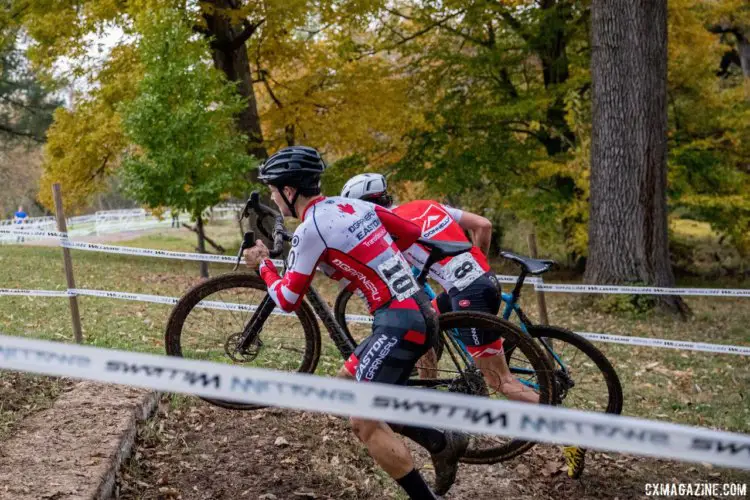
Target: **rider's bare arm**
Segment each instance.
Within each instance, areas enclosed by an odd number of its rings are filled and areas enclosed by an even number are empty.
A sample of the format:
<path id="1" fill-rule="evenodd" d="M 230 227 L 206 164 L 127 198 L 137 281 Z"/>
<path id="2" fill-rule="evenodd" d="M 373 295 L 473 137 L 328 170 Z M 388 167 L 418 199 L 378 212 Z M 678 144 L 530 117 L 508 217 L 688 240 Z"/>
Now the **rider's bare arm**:
<path id="1" fill-rule="evenodd" d="M 485 217 L 466 211 L 458 210 L 451 207 L 445 207 L 453 218 L 458 222 L 462 229 L 468 231 L 473 244 L 480 249 L 485 256 L 489 254 L 492 231 L 492 223 Z"/>

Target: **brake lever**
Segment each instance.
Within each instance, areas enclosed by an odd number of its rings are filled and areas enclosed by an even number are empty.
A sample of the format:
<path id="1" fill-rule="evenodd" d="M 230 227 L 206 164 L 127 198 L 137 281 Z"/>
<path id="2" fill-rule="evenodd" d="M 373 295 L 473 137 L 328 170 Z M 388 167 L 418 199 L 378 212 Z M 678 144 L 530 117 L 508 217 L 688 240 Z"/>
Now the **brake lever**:
<path id="1" fill-rule="evenodd" d="M 254 231 L 250 230 L 245 232 L 243 237 L 243 241 L 241 245 L 237 256 L 237 260 L 235 265 L 232 271 L 237 271 L 241 262 L 243 253 L 245 249 L 253 247 L 255 244 L 255 236 Z"/>

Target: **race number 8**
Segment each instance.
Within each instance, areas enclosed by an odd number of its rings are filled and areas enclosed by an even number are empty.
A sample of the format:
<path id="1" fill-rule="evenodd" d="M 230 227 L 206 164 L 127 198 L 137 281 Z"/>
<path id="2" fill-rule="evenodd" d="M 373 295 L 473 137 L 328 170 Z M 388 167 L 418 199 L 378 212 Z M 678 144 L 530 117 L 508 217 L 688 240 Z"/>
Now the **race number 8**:
<path id="1" fill-rule="evenodd" d="M 451 259 L 448 265 L 448 271 L 453 280 L 453 285 L 459 290 L 463 290 L 485 272 L 478 266 L 476 261 L 470 253 L 465 253 Z"/>
<path id="2" fill-rule="evenodd" d="M 454 277 L 458 279 L 462 279 L 470 272 L 474 269 L 474 265 L 470 262 L 467 261 L 462 263 L 460 267 L 457 268 L 454 272 Z"/>
<path id="3" fill-rule="evenodd" d="M 378 270 L 392 293 L 399 302 L 411 296 L 418 290 L 418 286 L 405 261 L 400 255 L 395 255 L 378 266 Z"/>

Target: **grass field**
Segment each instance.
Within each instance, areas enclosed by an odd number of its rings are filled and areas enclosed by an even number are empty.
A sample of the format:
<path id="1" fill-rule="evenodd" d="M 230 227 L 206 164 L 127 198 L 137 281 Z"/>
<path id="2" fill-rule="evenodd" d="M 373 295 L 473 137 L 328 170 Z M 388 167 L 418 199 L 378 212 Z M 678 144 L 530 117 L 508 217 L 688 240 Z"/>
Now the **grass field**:
<path id="1" fill-rule="evenodd" d="M 598 344 L 615 366 L 623 383 L 625 394 L 624 414 L 750 433 L 750 365 L 745 357 L 664 349 Z M 748 299 L 686 297 L 695 315 L 686 323 L 655 313 L 641 316 L 631 313 L 607 314 L 581 306 L 581 296 L 567 294 L 547 294 L 550 322 L 575 330 L 750 346 L 750 303 Z M 199 280 L 197 263 L 154 258 L 123 256 L 81 251 L 72 251 L 77 287 L 83 288 L 178 296 Z M 85 342 L 91 345 L 157 353 L 164 353 L 164 327 L 172 306 L 139 302 L 79 296 Z M 68 300 L 57 298 L 0 296 L 0 331 L 7 334 L 72 342 Z M 5 246 L 0 248 L 0 287 L 64 290 L 61 253 L 57 248 Z M 183 230 L 147 235 L 121 244 L 132 246 L 193 251 L 195 236 L 190 231 Z M 209 234 L 228 248 L 237 247 L 238 233 L 236 226 L 210 227 Z M 319 370 L 331 373 L 341 363 L 324 332 L 323 353 Z M 336 292 L 335 285 L 320 276 L 314 283 L 332 304 Z M 688 284 L 695 286 L 748 287 L 748 282 L 709 282 L 692 279 Z M 536 317 L 536 303 L 528 287 L 524 303 L 531 316 Z M 229 272 L 230 266 L 210 264 L 211 274 Z M 293 322 L 278 323 L 281 330 L 292 327 Z"/>

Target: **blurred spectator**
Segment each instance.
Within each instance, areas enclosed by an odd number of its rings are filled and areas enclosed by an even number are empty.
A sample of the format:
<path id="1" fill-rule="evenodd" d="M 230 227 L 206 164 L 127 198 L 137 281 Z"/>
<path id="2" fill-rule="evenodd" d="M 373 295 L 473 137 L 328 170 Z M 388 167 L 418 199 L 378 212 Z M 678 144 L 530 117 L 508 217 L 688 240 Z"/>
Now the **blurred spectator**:
<path id="1" fill-rule="evenodd" d="M 15 224 L 22 225 L 25 221 L 28 216 L 26 212 L 24 211 L 23 206 L 19 206 L 17 211 L 14 215 L 14 220 Z M 24 241 L 23 235 L 17 235 L 17 244 Z M 23 229 L 20 225 L 18 229 Z"/>

